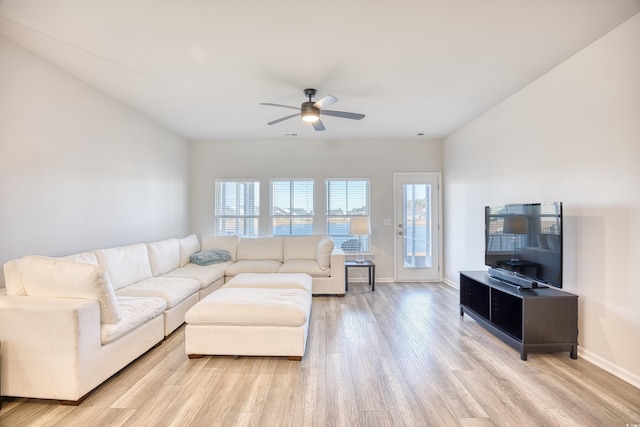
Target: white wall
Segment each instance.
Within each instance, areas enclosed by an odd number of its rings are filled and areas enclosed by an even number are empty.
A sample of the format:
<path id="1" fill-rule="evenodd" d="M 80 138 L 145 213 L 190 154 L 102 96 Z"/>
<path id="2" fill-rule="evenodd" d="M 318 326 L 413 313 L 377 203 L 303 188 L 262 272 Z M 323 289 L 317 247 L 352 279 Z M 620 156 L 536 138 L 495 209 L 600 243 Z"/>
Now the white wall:
<path id="1" fill-rule="evenodd" d="M 483 205 L 513 202 L 563 201 L 565 217 L 565 251 L 564 270 L 565 290 L 579 295 L 579 354 L 640 387 L 640 283 L 637 269 L 640 264 L 640 14 L 631 19 L 444 141 L 445 247 L 445 273 L 448 280 L 458 282 L 458 270 L 484 269 L 483 248 L 484 239 Z"/>
<path id="2" fill-rule="evenodd" d="M 324 178 L 371 178 L 371 198 L 372 250 L 376 264 L 376 275 L 379 280 L 390 280 L 393 276 L 394 226 L 384 224 L 384 218 L 393 220 L 393 172 L 442 172 L 441 142 L 415 138 L 417 140 L 393 141 L 379 140 L 357 141 L 318 140 L 308 141 L 303 140 L 198 142 L 191 142 L 191 230 L 199 235 L 212 234 L 214 229 L 214 194 L 215 180 L 221 178 L 260 178 L 263 189 L 268 190 L 269 178 L 315 178 L 315 211 L 324 212 Z M 267 198 L 262 200 L 262 205 L 268 209 L 268 192 L 262 191 Z M 326 232 L 322 224 L 316 224 L 315 229 L 318 233 Z"/>
<path id="3" fill-rule="evenodd" d="M 30 254 L 57 256 L 86 250 L 183 235 L 188 232 L 189 145 L 186 141 L 5 39 L 0 37 L 0 264 L 10 259 Z M 0 286 L 5 282 L 0 273 Z"/>

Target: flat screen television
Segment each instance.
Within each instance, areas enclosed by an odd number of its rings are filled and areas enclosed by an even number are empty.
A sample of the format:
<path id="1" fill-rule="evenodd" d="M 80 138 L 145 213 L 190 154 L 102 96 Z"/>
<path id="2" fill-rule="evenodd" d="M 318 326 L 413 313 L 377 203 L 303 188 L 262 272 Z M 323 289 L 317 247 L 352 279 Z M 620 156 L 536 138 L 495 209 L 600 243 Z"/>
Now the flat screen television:
<path id="1" fill-rule="evenodd" d="M 547 203 L 529 203 L 485 206 L 485 264 L 489 267 L 489 275 L 497 279 L 524 288 L 531 288 L 551 286 L 562 288 L 563 241 L 562 230 L 562 202 L 551 202 Z"/>

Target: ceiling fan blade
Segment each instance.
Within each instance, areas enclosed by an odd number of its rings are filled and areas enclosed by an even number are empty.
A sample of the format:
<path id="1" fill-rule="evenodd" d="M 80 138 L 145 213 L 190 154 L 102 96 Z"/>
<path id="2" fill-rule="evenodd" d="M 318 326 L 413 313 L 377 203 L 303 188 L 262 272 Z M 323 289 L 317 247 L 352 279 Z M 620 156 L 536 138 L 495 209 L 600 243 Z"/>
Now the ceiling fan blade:
<path id="1" fill-rule="evenodd" d="M 299 113 L 298 113 L 283 117 L 267 123 L 268 125 L 272 125 L 294 117 L 299 116 Z"/>
<path id="2" fill-rule="evenodd" d="M 339 100 L 335 97 L 331 95 L 327 95 L 313 104 L 314 106 L 315 107 L 321 109 L 338 101 Z"/>
<path id="3" fill-rule="evenodd" d="M 337 117 L 351 119 L 356 120 L 360 120 L 366 116 L 363 114 L 347 112 L 340 111 L 326 110 L 321 110 L 321 115 L 324 115 Z"/>
<path id="4" fill-rule="evenodd" d="M 278 107 L 289 108 L 293 109 L 300 110 L 300 107 L 291 106 L 279 104 L 271 103 L 260 103 L 259 105 L 273 106 Z"/>
<path id="5" fill-rule="evenodd" d="M 317 121 L 312 123 L 313 126 L 316 131 L 323 131 L 326 129 L 324 125 L 321 120 L 317 120 Z"/>

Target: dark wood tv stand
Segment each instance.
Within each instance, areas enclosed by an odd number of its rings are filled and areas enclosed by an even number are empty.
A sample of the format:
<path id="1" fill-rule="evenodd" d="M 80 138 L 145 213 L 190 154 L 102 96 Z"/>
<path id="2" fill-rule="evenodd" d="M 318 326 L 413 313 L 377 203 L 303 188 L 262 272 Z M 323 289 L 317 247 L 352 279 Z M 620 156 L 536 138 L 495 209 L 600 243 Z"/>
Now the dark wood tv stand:
<path id="1" fill-rule="evenodd" d="M 495 335 L 520 352 L 522 360 L 527 360 L 527 352 L 549 352 L 568 351 L 571 359 L 577 359 L 578 332 L 577 321 L 578 308 L 577 303 L 578 296 L 552 288 L 523 289 L 494 280 L 484 271 L 460 271 L 460 316 L 467 314 Z"/>

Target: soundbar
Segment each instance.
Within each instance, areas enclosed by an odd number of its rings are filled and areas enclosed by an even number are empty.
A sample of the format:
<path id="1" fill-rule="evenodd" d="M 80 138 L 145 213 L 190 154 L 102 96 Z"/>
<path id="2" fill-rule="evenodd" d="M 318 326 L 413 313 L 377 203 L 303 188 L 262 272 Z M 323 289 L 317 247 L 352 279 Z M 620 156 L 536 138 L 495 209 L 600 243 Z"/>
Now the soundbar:
<path id="1" fill-rule="evenodd" d="M 545 288 L 549 286 L 541 284 L 537 281 L 532 279 L 513 271 L 500 268 L 489 268 L 488 273 L 490 277 L 495 279 L 499 281 L 510 285 L 519 287 L 521 289 L 526 289 Z"/>

